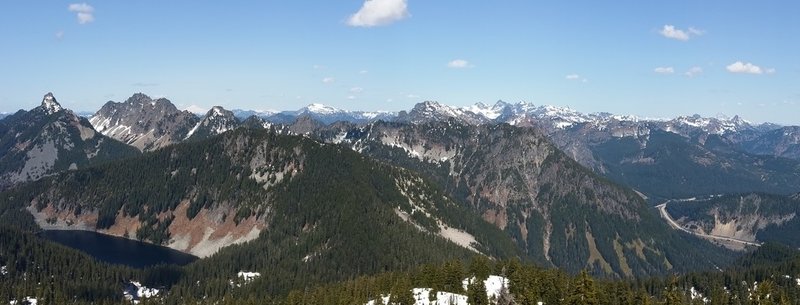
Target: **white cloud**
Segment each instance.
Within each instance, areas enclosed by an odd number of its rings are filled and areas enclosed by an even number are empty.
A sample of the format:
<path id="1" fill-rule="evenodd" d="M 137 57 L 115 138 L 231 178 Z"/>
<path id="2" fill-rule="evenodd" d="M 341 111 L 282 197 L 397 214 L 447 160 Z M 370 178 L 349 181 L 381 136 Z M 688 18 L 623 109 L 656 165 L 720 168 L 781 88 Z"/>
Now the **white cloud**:
<path id="1" fill-rule="evenodd" d="M 412 99 L 416 99 L 420 98 L 420 96 L 415 94 L 410 94 L 406 95 L 407 98 Z"/>
<path id="2" fill-rule="evenodd" d="M 460 59 L 456 59 L 451 61 L 447 64 L 448 67 L 453 68 L 470 68 L 474 66 L 467 61 L 467 60 Z"/>
<path id="3" fill-rule="evenodd" d="M 366 74 L 369 72 L 366 70 L 363 70 L 359 71 L 359 74 Z"/>
<path id="4" fill-rule="evenodd" d="M 331 77 L 326 77 L 322 79 L 322 82 L 327 84 L 335 82 L 335 78 Z"/>
<path id="5" fill-rule="evenodd" d="M 689 33 L 696 36 L 700 36 L 705 34 L 705 31 L 703 30 L 697 29 L 693 27 L 689 27 L 688 29 Z"/>
<path id="6" fill-rule="evenodd" d="M 325 69 L 325 66 L 321 65 L 316 65 L 316 64 L 311 67 L 315 70 L 318 70 Z"/>
<path id="7" fill-rule="evenodd" d="M 356 94 L 361 93 L 365 90 L 364 89 L 360 87 L 353 87 L 348 90 L 352 93 Z"/>
<path id="8" fill-rule="evenodd" d="M 588 79 L 580 76 L 581 75 L 575 74 L 570 74 L 565 76 L 565 79 L 571 81 L 579 81 L 583 83 L 587 83 L 588 81 Z"/>
<path id="9" fill-rule="evenodd" d="M 674 39 L 682 41 L 687 41 L 693 36 L 699 36 L 704 35 L 705 31 L 691 27 L 686 31 L 679 29 L 672 25 L 664 25 L 662 29 L 658 32 L 663 36 L 667 38 Z"/>
<path id="10" fill-rule="evenodd" d="M 660 74 L 673 74 L 674 72 L 674 68 L 672 67 L 658 67 L 654 69 L 654 72 Z"/>
<path id="11" fill-rule="evenodd" d="M 387 25 L 405 18 L 409 16 L 407 8 L 407 0 L 366 0 L 358 12 L 350 16 L 347 22 L 348 25 L 358 27 L 370 27 Z"/>
<path id="12" fill-rule="evenodd" d="M 738 61 L 727 66 L 726 68 L 729 72 L 734 73 L 757 74 L 763 74 L 765 71 L 760 67 L 751 63 L 745 63 Z M 767 73 L 774 73 L 776 69 L 766 69 Z"/>
<path id="13" fill-rule="evenodd" d="M 64 34 L 65 34 L 63 30 L 60 30 L 55 33 L 55 38 L 58 40 L 62 40 L 64 36 Z"/>
<path id="14" fill-rule="evenodd" d="M 351 100 L 355 100 L 357 97 L 354 95 L 350 95 L 346 97 L 348 98 L 346 99 Z"/>
<path id="15" fill-rule="evenodd" d="M 78 22 L 80 24 L 86 24 L 94 21 L 94 8 L 90 5 L 84 2 L 85 3 L 73 3 L 68 6 L 68 10 L 77 14 Z"/>
<path id="16" fill-rule="evenodd" d="M 773 74 L 777 71 L 776 70 L 775 68 L 768 68 L 767 70 L 766 68 L 766 73 L 769 74 Z"/>
<path id="17" fill-rule="evenodd" d="M 686 72 L 683 74 L 690 78 L 698 75 L 702 73 L 703 73 L 703 69 L 701 67 L 696 66 L 692 67 Z"/>

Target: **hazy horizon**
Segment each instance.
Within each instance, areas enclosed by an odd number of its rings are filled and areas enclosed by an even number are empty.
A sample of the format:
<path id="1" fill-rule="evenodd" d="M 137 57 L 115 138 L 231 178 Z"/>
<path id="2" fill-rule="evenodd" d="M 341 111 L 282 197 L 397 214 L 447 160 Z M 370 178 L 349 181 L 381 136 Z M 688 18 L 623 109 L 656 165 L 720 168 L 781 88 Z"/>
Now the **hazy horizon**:
<path id="1" fill-rule="evenodd" d="M 481 102 L 491 105 L 498 100 L 568 107 L 584 113 L 609 112 L 614 114 L 666 118 L 696 114 L 708 117 L 738 115 L 750 121 L 800 125 L 795 114 L 800 112 L 800 67 L 799 54 L 800 21 L 792 15 L 800 9 L 800 2 L 756 3 L 746 1 L 645 3 L 629 1 L 606 3 L 583 1 L 573 3 L 514 1 L 499 3 L 448 1 L 424 2 L 413 0 L 354 0 L 330 2 L 201 3 L 182 1 L 164 3 L 156 1 L 117 2 L 81 1 L 16 2 L 6 6 L 13 12 L 0 21 L 0 63 L 7 72 L 0 76 L 0 113 L 36 107 L 45 93 L 52 91 L 64 107 L 79 111 L 95 111 L 108 101 L 122 102 L 136 92 L 169 99 L 182 110 L 193 105 L 207 109 L 218 104 L 228 109 L 267 110 L 295 110 L 315 102 L 347 110 L 398 111 L 411 109 L 415 103 L 430 100 L 453 106 L 466 106 Z"/>

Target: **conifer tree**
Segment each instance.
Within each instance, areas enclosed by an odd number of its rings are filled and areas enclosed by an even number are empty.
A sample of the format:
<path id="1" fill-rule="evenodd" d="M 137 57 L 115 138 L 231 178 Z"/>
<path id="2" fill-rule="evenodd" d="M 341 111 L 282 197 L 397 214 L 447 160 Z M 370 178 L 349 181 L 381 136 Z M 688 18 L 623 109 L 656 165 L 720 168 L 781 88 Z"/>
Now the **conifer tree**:
<path id="1" fill-rule="evenodd" d="M 482 255 L 477 255 L 472 258 L 469 268 L 469 273 L 473 276 L 479 278 L 477 279 L 483 280 L 488 279 L 490 271 L 488 258 Z"/>
<path id="2" fill-rule="evenodd" d="M 573 305 L 595 305 L 599 304 L 598 293 L 597 289 L 593 280 L 588 274 L 587 270 L 582 270 L 579 276 L 574 279 L 572 292 L 568 299 L 568 304 Z"/>
<path id="3" fill-rule="evenodd" d="M 684 298 L 684 294 L 680 290 L 677 282 L 677 278 L 673 277 L 670 282 L 670 284 L 667 289 L 665 297 L 663 304 L 666 305 L 681 305 L 685 304 Z"/>
<path id="4" fill-rule="evenodd" d="M 412 290 L 410 278 L 404 274 L 396 281 L 391 291 L 391 296 L 389 302 L 392 305 L 411 305 L 415 304 L 415 302 Z"/>
<path id="5" fill-rule="evenodd" d="M 468 297 L 468 303 L 471 305 L 486 305 L 489 303 L 484 281 L 478 278 L 471 278 L 468 287 L 467 295 Z"/>

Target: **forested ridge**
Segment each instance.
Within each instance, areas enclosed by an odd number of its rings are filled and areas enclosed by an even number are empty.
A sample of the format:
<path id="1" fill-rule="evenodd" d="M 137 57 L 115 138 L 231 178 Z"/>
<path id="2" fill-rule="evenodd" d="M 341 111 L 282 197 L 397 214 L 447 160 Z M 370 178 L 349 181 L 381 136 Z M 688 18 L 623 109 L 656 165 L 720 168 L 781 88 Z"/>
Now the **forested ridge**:
<path id="1" fill-rule="evenodd" d="M 500 275 L 511 279 L 507 294 L 500 301 L 518 304 L 635 304 L 690 304 L 691 288 L 731 304 L 749 304 L 756 287 L 752 282 L 769 280 L 759 291 L 778 301 L 795 296 L 788 279 L 800 277 L 796 260 L 775 260 L 782 257 L 796 257 L 795 252 L 777 247 L 764 247 L 749 260 L 740 261 L 741 269 L 695 274 L 673 278 L 601 279 L 590 276 L 604 266 L 596 259 L 559 270 L 526 253 L 507 233 L 483 220 L 463 198 L 450 196 L 456 190 L 440 187 L 434 175 L 420 175 L 389 160 L 376 161 L 345 146 L 325 144 L 304 137 L 280 135 L 273 130 L 243 129 L 205 140 L 179 144 L 137 157 L 64 173 L 13 188 L 0 195 L 0 219 L 3 223 L 0 265 L 7 267 L 3 279 L 8 289 L 1 291 L 11 300 L 33 295 L 43 304 L 123 303 L 121 290 L 131 279 L 162 290 L 162 294 L 144 303 L 177 304 L 363 304 L 383 294 L 392 293 L 397 304 L 407 304 L 409 288 L 420 287 L 469 295 L 472 304 L 485 304 L 481 293 L 462 289 L 459 281 L 472 276 Z M 193 218 L 200 212 L 219 207 L 231 207 L 226 217 L 242 220 L 254 217 L 264 221 L 265 227 L 257 239 L 224 248 L 214 255 L 183 267 L 161 266 L 139 270 L 99 263 L 87 256 L 36 237 L 37 224 L 25 208 L 42 209 L 55 206 L 75 214 L 98 213 L 98 227 L 113 225 L 119 213 L 144 219 L 136 238 L 162 244 L 172 238 L 167 229 L 173 219 L 160 217 L 188 201 L 189 209 L 180 217 Z M 644 257 L 643 262 L 665 262 L 669 270 L 641 264 L 635 259 L 610 261 L 614 268 L 634 268 L 672 274 L 694 268 L 688 254 L 711 246 L 694 239 L 677 239 L 668 230 L 647 238 L 687 251 L 666 253 L 619 237 L 636 232 L 621 232 L 593 250 L 587 232 L 575 227 L 564 235 L 587 239 L 586 245 L 569 248 L 554 260 L 573 260 L 584 255 L 627 258 Z M 619 219 L 600 216 L 615 206 L 585 206 L 587 198 L 597 198 L 598 194 L 586 190 L 570 195 L 545 184 L 537 195 L 558 198 L 558 216 L 550 220 L 560 228 L 569 228 L 574 219 L 591 220 L 591 233 L 600 234 L 616 230 Z M 559 168 L 574 176 L 593 178 L 560 153 L 543 160 L 544 165 Z M 448 227 L 464 230 L 475 238 L 474 251 L 451 242 L 437 233 Z M 728 266 L 731 255 L 714 249 L 702 261 Z M 243 282 L 236 274 L 241 271 L 259 272 L 262 276 Z M 651 213 L 639 198 L 629 211 Z M 659 224 L 647 222 L 633 227 L 652 231 Z M 654 219 L 651 214 L 632 214 L 625 217 Z M 531 239 L 542 231 L 531 225 Z M 90 281 L 79 281 L 88 274 L 96 274 Z M 622 196 L 637 196 L 621 188 Z M 681 266 L 670 266 L 670 262 L 681 262 Z"/>
<path id="2" fill-rule="evenodd" d="M 800 304 L 800 252 L 777 244 L 769 243 L 752 253 L 744 256 L 723 271 L 696 272 L 685 275 L 628 280 L 608 280 L 593 278 L 586 272 L 570 275 L 558 269 L 544 268 L 517 260 L 492 260 L 482 256 L 472 256 L 370 275 L 353 276 L 343 281 L 318 284 L 298 285 L 284 293 L 264 293 L 262 281 L 243 281 L 232 274 L 225 280 L 227 288 L 216 290 L 208 287 L 179 284 L 191 276 L 193 264 L 186 267 L 158 266 L 140 270 L 100 263 L 77 251 L 57 245 L 15 228 L 0 226 L 0 265 L 4 268 L 0 279 L 0 297 L 11 300 L 32 296 L 41 304 L 131 304 L 122 298 L 122 289 L 130 280 L 141 281 L 145 286 L 164 289 L 160 296 L 142 300 L 144 304 L 265 304 L 288 305 L 311 304 L 363 304 L 389 294 L 394 304 L 414 304 L 410 290 L 415 287 L 466 295 L 471 304 L 570 304 Z M 490 275 L 501 275 L 510 281 L 498 297 L 489 299 L 479 286 L 470 285 L 466 291 L 462 286 L 462 280 L 473 277 L 483 280 Z M 215 268 L 222 273 L 227 272 L 224 265 L 207 265 L 206 273 Z M 290 276 L 279 272 L 277 276 Z"/>
<path id="3" fill-rule="evenodd" d="M 198 290 L 215 296 L 230 292 L 230 280 L 240 270 L 258 271 L 268 275 L 248 285 L 258 297 L 279 295 L 299 286 L 343 280 L 358 275 L 405 269 L 421 264 L 468 257 L 473 252 L 438 235 L 441 225 L 463 230 L 475 237 L 474 249 L 495 257 L 518 257 L 518 252 L 508 237 L 448 197 L 435 185 L 407 170 L 376 162 L 343 147 L 322 144 L 300 137 L 278 135 L 271 131 L 242 129 L 213 139 L 177 145 L 121 162 L 74 171 L 20 186 L 0 196 L 0 217 L 9 220 L 8 224 L 30 232 L 37 229 L 32 217 L 24 209 L 34 202 L 33 208 L 43 208 L 46 202 L 77 214 L 97 211 L 101 218 L 113 222 L 115 213 L 139 216 L 145 225 L 136 234 L 137 238 L 157 243 L 171 238 L 160 224 L 169 222 L 155 217 L 166 211 L 172 211 L 181 200 L 189 200 L 203 209 L 224 203 L 234 205 L 228 217 L 259 217 L 265 219 L 266 227 L 257 239 L 243 244 L 226 247 L 213 256 L 181 269 L 180 276 L 172 285 L 175 295 L 194 295 Z M 258 158 L 257 154 L 272 157 L 269 166 L 278 167 L 291 163 L 298 169 L 291 177 L 265 186 L 247 178 L 255 171 L 271 172 L 268 167 L 254 168 L 248 162 Z M 407 222 L 398 217 L 398 210 L 407 213 L 411 221 Z"/>

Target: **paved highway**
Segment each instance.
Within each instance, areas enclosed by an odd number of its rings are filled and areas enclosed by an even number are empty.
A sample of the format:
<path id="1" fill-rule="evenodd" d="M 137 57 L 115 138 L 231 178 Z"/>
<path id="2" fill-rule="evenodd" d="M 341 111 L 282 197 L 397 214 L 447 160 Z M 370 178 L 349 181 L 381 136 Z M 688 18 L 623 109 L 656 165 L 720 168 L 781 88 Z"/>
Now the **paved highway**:
<path id="1" fill-rule="evenodd" d="M 656 206 L 660 213 L 661 217 L 665 219 L 669 225 L 675 229 L 679 230 L 701 237 L 705 238 L 725 241 L 739 243 L 744 244 L 750 246 L 759 246 L 762 244 L 754 242 L 728 237 L 713 235 L 706 234 L 692 231 L 684 228 L 673 219 L 666 210 L 666 206 L 669 201 L 668 201 Z"/>

